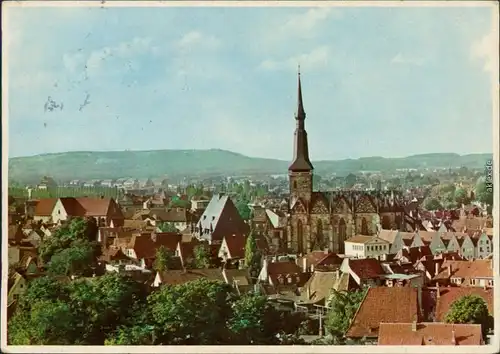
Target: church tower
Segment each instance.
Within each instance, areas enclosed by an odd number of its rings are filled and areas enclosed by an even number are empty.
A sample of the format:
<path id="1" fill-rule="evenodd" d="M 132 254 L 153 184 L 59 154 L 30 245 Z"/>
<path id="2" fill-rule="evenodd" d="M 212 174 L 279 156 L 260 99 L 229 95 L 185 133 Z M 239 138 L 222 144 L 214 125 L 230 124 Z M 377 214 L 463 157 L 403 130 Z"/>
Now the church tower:
<path id="1" fill-rule="evenodd" d="M 290 195 L 291 199 L 299 197 L 308 202 L 311 200 L 312 194 L 312 186 L 313 166 L 309 159 L 307 135 L 305 128 L 305 119 L 306 115 L 304 109 L 302 97 L 300 70 L 299 68 L 298 79 L 298 105 L 295 117 L 296 121 L 296 127 L 294 137 L 294 158 L 289 168 Z"/>

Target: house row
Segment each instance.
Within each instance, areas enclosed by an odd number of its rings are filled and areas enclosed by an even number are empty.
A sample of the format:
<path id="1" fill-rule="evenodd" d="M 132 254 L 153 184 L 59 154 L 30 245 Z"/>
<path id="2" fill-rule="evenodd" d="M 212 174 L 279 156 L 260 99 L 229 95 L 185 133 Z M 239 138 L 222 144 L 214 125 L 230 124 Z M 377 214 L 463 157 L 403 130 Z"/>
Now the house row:
<path id="1" fill-rule="evenodd" d="M 124 217 L 120 207 L 113 198 L 97 198 L 81 197 L 77 198 L 71 197 L 65 197 L 63 198 L 53 198 L 41 199 L 34 204 L 33 214 L 28 216 L 32 216 L 34 221 L 39 221 L 46 224 L 58 224 L 71 218 L 76 217 L 94 217 L 100 226 L 111 226 L 109 225 L 119 226 L 123 225 Z"/>
<path id="2" fill-rule="evenodd" d="M 472 232 L 430 232 L 426 231 L 406 232 L 395 230 L 381 230 L 376 236 L 355 236 L 345 241 L 345 252 L 346 256 L 359 258 L 376 257 L 380 257 L 397 253 L 403 249 L 408 248 L 428 246 L 433 254 L 437 254 L 445 252 L 457 252 L 467 259 L 484 259 L 491 255 L 493 251 L 493 237 L 482 231 Z"/>

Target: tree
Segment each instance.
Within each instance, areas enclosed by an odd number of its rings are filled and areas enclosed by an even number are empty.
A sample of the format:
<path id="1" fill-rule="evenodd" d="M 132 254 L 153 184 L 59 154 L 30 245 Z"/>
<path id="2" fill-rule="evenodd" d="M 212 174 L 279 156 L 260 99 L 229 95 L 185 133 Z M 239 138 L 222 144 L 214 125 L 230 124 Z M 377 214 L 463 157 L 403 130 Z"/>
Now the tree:
<path id="1" fill-rule="evenodd" d="M 75 330 L 75 319 L 68 304 L 60 300 L 41 300 L 33 304 L 30 311 L 17 312 L 9 322 L 8 330 L 7 332 L 9 344 L 14 345 L 61 345 L 76 344 L 77 340 L 77 334 Z"/>
<path id="2" fill-rule="evenodd" d="M 424 206 L 426 210 L 433 211 L 438 210 L 442 210 L 443 208 L 442 204 L 441 204 L 437 198 L 427 197 L 424 202 Z"/>
<path id="3" fill-rule="evenodd" d="M 39 254 L 44 262 L 49 262 L 52 256 L 58 252 L 68 248 L 72 247 L 73 242 L 82 241 L 86 241 L 95 246 L 97 237 L 96 237 L 98 229 L 95 219 L 91 218 L 87 219 L 79 218 L 75 218 L 68 223 L 61 225 L 50 238 L 46 238 L 39 248 Z"/>
<path id="4" fill-rule="evenodd" d="M 354 316 L 355 313 L 359 307 L 366 293 L 366 290 L 351 292 L 340 292 L 333 290 L 329 299 L 330 307 L 325 322 L 325 328 L 328 334 L 337 338 L 342 338 L 345 334 L 349 327 L 350 322 Z"/>
<path id="5" fill-rule="evenodd" d="M 65 287 L 56 278 L 48 276 L 44 276 L 33 279 L 29 282 L 26 291 L 19 299 L 19 307 L 20 311 L 29 312 L 34 304 L 39 301 L 52 301 L 57 300 L 66 301 L 69 297 L 69 293 Z"/>
<path id="6" fill-rule="evenodd" d="M 487 185 L 483 177 L 477 180 L 475 192 L 476 200 L 489 206 L 493 206 L 493 188 L 491 184 Z"/>
<path id="7" fill-rule="evenodd" d="M 245 197 L 243 197 L 243 198 L 237 201 L 236 206 L 237 209 L 239 214 L 242 218 L 242 219 L 247 220 L 250 218 L 250 209 L 248 206 L 249 200 Z"/>
<path id="8" fill-rule="evenodd" d="M 262 255 L 257 247 L 257 244 L 253 232 L 250 232 L 247 238 L 245 248 L 245 265 L 249 270 L 250 274 L 252 278 L 256 278 L 260 270 L 261 266 Z"/>
<path id="9" fill-rule="evenodd" d="M 170 263 L 172 256 L 171 252 L 166 247 L 162 245 L 157 249 L 156 254 L 156 255 L 153 267 L 157 272 L 162 272 L 168 270 L 168 267 Z"/>
<path id="10" fill-rule="evenodd" d="M 60 275 L 83 275 L 92 273 L 92 266 L 95 266 L 96 260 L 96 252 L 95 245 L 85 240 L 77 240 L 68 248 L 57 251 L 51 258 L 48 268 L 49 274 Z"/>
<path id="11" fill-rule="evenodd" d="M 280 315 L 267 300 L 265 296 L 260 296 L 252 294 L 247 294 L 236 300 L 232 306 L 233 313 L 228 325 L 235 337 L 235 344 L 243 345 L 247 344 L 264 345 L 278 344 L 276 335 L 280 332 L 280 328 L 276 326 L 276 319 Z"/>
<path id="12" fill-rule="evenodd" d="M 174 199 L 170 201 L 169 206 L 169 207 L 174 208 L 182 208 L 187 209 L 191 207 L 191 205 L 190 201 L 181 199 Z"/>
<path id="13" fill-rule="evenodd" d="M 452 303 L 448 312 L 445 318 L 445 322 L 450 323 L 464 324 L 465 323 L 481 324 L 484 337 L 493 326 L 493 318 L 490 316 L 487 304 L 483 298 L 477 295 L 465 295 Z"/>
<path id="14" fill-rule="evenodd" d="M 158 227 L 161 231 L 162 232 L 177 232 L 179 231 L 172 222 L 162 222 Z"/>
<path id="15" fill-rule="evenodd" d="M 194 255 L 194 263 L 195 267 L 199 269 L 210 268 L 211 262 L 211 255 L 210 248 L 207 243 L 202 243 L 202 244 L 195 246 L 193 251 Z"/>
<path id="16" fill-rule="evenodd" d="M 469 196 L 468 196 L 466 191 L 464 189 L 460 188 L 459 188 L 455 190 L 454 195 L 454 199 L 456 203 L 460 206 L 463 204 L 464 205 L 468 205 L 470 202 Z"/>
<path id="17" fill-rule="evenodd" d="M 203 345 L 227 344 L 231 337 L 231 333 L 227 325 L 232 313 L 231 305 L 232 293 L 232 287 L 222 282 L 201 279 L 178 285 L 160 288 L 157 292 L 152 293 L 148 298 L 152 319 L 152 324 L 157 331 L 158 344 L 165 345 L 179 344 L 184 345 L 196 344 Z"/>

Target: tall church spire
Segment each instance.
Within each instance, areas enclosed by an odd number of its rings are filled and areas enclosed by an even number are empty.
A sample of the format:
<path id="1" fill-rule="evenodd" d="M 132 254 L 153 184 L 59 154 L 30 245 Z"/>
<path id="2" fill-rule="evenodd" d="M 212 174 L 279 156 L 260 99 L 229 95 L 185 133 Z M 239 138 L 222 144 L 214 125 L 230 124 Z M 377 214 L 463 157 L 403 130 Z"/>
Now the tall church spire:
<path id="1" fill-rule="evenodd" d="M 313 167 L 310 161 L 308 152 L 308 148 L 307 133 L 305 129 L 305 118 L 306 116 L 303 105 L 302 93 L 301 84 L 300 67 L 299 65 L 298 78 L 298 95 L 297 110 L 295 118 L 296 120 L 296 128 L 294 136 L 294 158 L 292 163 L 289 167 L 289 171 L 294 171 L 298 172 L 307 171 L 312 171 Z"/>

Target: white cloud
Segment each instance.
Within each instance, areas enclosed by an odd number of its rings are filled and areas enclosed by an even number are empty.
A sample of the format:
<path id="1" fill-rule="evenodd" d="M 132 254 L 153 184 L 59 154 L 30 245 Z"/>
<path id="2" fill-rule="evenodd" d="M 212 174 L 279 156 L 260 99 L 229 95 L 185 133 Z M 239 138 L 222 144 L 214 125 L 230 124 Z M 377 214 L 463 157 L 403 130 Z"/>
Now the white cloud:
<path id="1" fill-rule="evenodd" d="M 483 70 L 494 74 L 498 66 L 498 49 L 499 45 L 497 35 L 496 37 L 493 30 L 488 33 L 472 44 L 471 49 L 471 56 L 476 59 L 483 60 Z"/>
<path id="2" fill-rule="evenodd" d="M 391 62 L 395 64 L 405 64 L 410 65 L 421 66 L 426 62 L 425 58 L 414 57 L 410 57 L 406 56 L 401 53 L 398 53 L 397 55 L 392 58 Z"/>
<path id="3" fill-rule="evenodd" d="M 182 36 L 176 43 L 177 48 L 183 51 L 189 51 L 193 49 L 199 48 L 206 49 L 217 49 L 221 46 L 221 41 L 217 38 L 213 36 L 206 35 L 198 31 L 191 31 Z"/>
<path id="4" fill-rule="evenodd" d="M 278 29 L 281 34 L 291 34 L 302 36 L 309 36 L 314 34 L 320 24 L 333 17 L 338 18 L 341 16 L 341 12 L 337 9 L 333 9 L 329 7 L 319 7 L 310 9 L 304 14 L 297 14 L 289 17 L 279 29 Z"/>
<path id="5" fill-rule="evenodd" d="M 326 46 L 320 46 L 308 53 L 297 55 L 284 60 L 279 60 L 267 59 L 261 62 L 258 69 L 267 70 L 289 70 L 296 71 L 298 66 L 299 65 L 308 71 L 324 67 L 328 62 L 330 54 L 330 48 Z"/>

